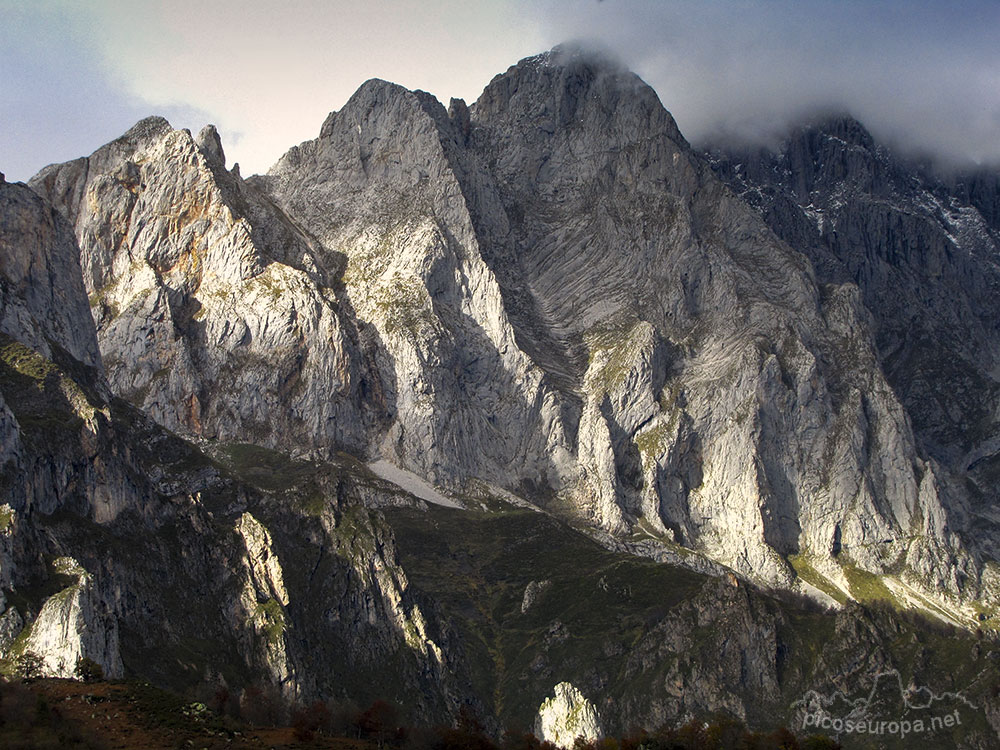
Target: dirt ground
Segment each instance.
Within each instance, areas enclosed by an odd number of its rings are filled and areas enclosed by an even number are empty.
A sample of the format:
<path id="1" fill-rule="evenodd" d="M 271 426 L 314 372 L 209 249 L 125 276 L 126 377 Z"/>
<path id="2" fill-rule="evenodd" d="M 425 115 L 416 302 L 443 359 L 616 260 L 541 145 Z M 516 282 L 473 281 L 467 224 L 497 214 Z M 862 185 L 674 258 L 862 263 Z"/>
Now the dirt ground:
<path id="1" fill-rule="evenodd" d="M 199 711 L 197 706 L 145 685 L 126 683 L 83 683 L 75 680 L 45 679 L 14 686 L 14 697 L 7 702 L 20 700 L 26 713 L 32 711 L 45 718 L 21 723 L 8 719 L 0 729 L 0 746 L 21 748 L 66 747 L 91 747 L 109 750 L 140 748 L 154 750 L 248 748 L 263 750 L 285 748 L 327 748 L 339 750 L 370 750 L 375 747 L 367 742 L 338 738 L 316 737 L 306 742 L 296 739 L 293 728 L 249 729 L 222 717 Z M 22 688 L 34 695 L 34 705 L 25 700 L 25 694 Z"/>

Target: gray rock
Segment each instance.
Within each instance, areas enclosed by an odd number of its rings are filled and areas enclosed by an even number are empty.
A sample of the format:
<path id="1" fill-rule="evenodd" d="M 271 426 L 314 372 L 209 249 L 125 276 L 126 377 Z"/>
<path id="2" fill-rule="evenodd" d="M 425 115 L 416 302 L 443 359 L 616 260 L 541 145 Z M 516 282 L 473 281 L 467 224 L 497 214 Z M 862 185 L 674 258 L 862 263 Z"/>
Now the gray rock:
<path id="1" fill-rule="evenodd" d="M 594 706 L 571 683 L 561 682 L 554 687 L 554 696 L 545 700 L 539 708 L 533 733 L 544 742 L 550 742 L 561 748 L 572 748 L 578 737 L 589 743 L 602 738 L 600 719 Z"/>
<path id="2" fill-rule="evenodd" d="M 592 522 L 619 535 L 638 523 L 769 585 L 791 586 L 795 574 L 786 557 L 803 554 L 836 579 L 843 561 L 881 574 L 906 559 L 928 593 L 973 598 L 980 595 L 974 558 L 942 552 L 965 549 L 953 531 L 962 508 L 928 484 L 905 411 L 882 374 L 869 314 L 849 283 L 820 285 L 809 260 L 777 238 L 751 209 L 720 184 L 704 161 L 692 151 L 649 86 L 616 65 L 570 48 L 524 60 L 494 80 L 470 109 L 467 134 L 460 104 L 449 114 L 431 96 L 371 80 L 323 124 L 319 138 L 291 149 L 257 185 L 318 239 L 326 266 L 343 257 L 345 295 L 361 324 L 378 331 L 380 381 L 394 385 L 389 397 L 391 427 L 374 449 L 441 485 L 461 487 L 472 476 L 516 491 L 554 494 Z"/>
<path id="3" fill-rule="evenodd" d="M 195 138 L 195 143 L 209 161 L 223 169 L 226 161 L 220 135 L 214 125 L 209 124 L 202 129 Z M 234 164 L 234 169 L 238 166 Z"/>
<path id="4" fill-rule="evenodd" d="M 100 665 L 106 678 L 115 679 L 124 676 L 119 647 L 118 620 L 95 591 L 93 578 L 67 557 L 62 559 L 72 566 L 68 572 L 78 575 L 78 582 L 47 599 L 31 626 L 23 651 L 35 655 L 40 659 L 42 672 L 46 676 L 69 678 L 74 676 L 78 660 L 86 657 Z"/>
<path id="5" fill-rule="evenodd" d="M 822 284 L 857 284 L 866 316 L 870 316 L 878 364 L 913 427 L 915 448 L 922 466 L 920 484 L 929 483 L 944 500 L 938 523 L 975 542 L 972 554 L 997 558 L 997 521 L 992 510 L 997 497 L 993 471 L 998 462 L 1000 389 L 996 374 L 1000 347 L 997 291 L 1000 280 L 996 259 L 1000 246 L 996 216 L 997 175 L 984 170 L 969 176 L 945 179 L 902 160 L 874 141 L 863 125 L 847 115 L 809 122 L 793 130 L 774 150 L 714 149 L 709 154 L 714 170 L 758 211 L 776 233 L 808 255 Z M 966 567 L 958 576 L 976 573 Z"/>
<path id="6" fill-rule="evenodd" d="M 237 173 L 226 173 L 219 135 L 210 125 L 195 140 L 185 131 L 173 131 L 165 120 L 150 118 L 84 161 L 46 168 L 31 183 L 74 222 L 103 356 L 112 390 L 148 412 L 164 426 L 189 435 L 270 445 L 291 445 L 332 454 L 339 447 L 363 452 L 369 433 L 377 430 L 383 387 L 367 374 L 364 338 L 344 314 L 328 279 L 331 273 L 317 262 L 309 240 L 275 206 L 246 187 Z"/>
<path id="7" fill-rule="evenodd" d="M 89 308 L 81 277 L 79 253 L 70 227 L 63 217 L 25 186 L 18 184 L 0 184 L 0 323 L 0 331 L 27 344 L 47 356 L 51 356 L 54 344 L 85 365 L 100 369 L 101 361 Z"/>

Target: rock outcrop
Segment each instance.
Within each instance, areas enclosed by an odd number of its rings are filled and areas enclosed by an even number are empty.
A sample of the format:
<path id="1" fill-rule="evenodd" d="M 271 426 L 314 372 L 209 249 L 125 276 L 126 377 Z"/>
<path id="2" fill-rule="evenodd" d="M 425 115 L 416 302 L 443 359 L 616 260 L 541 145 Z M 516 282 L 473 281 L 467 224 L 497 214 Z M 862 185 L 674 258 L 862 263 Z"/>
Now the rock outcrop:
<path id="1" fill-rule="evenodd" d="M 822 119 L 797 128 L 774 151 L 716 150 L 710 154 L 717 173 L 757 209 L 775 232 L 811 258 L 821 283 L 856 283 L 872 321 L 880 364 L 911 417 L 922 452 L 952 469 L 963 471 L 978 460 L 989 459 L 997 428 L 997 387 L 995 375 L 1000 348 L 997 337 L 998 229 L 986 178 L 982 175 L 946 181 L 898 158 L 874 140 L 863 125 L 847 115 Z"/>
<path id="2" fill-rule="evenodd" d="M 79 661 L 86 658 L 100 666 L 105 678 L 120 679 L 124 673 L 119 647 L 118 621 L 106 602 L 96 594 L 92 577 L 72 558 L 59 558 L 54 563 L 55 573 L 78 578 L 77 582 L 47 599 L 29 628 L 29 632 L 22 646 L 22 655 L 33 655 L 38 658 L 41 672 L 48 676 L 68 678 L 76 676 L 76 668 Z"/>
<path id="3" fill-rule="evenodd" d="M 76 231 L 85 283 L 97 326 L 101 352 L 113 391 L 145 411 L 165 427 L 193 436 L 313 450 L 329 455 L 341 448 L 363 451 L 369 432 L 377 432 L 381 386 L 366 379 L 366 345 L 342 311 L 326 268 L 318 264 L 309 239 L 268 201 L 246 187 L 238 174 L 226 171 L 219 135 L 209 126 L 194 139 L 187 131 L 173 130 L 163 118 L 148 118 L 88 158 L 46 168 L 32 180 L 32 186 L 64 212 Z"/>
<path id="4" fill-rule="evenodd" d="M 596 709 L 573 685 L 567 682 L 561 682 L 554 687 L 554 696 L 545 700 L 539 708 L 534 733 L 539 739 L 552 743 L 561 748 L 572 748 L 579 737 L 587 742 L 592 742 L 601 738 L 602 734 L 600 722 Z"/>

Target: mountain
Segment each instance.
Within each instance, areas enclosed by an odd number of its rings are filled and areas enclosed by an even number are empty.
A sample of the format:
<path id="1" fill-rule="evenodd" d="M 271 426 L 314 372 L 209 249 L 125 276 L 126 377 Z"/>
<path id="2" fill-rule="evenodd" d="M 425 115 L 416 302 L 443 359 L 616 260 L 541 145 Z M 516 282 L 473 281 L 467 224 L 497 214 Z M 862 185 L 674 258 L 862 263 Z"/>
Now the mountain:
<path id="1" fill-rule="evenodd" d="M 820 283 L 853 283 L 858 287 L 872 324 L 879 364 L 911 420 L 919 454 L 932 463 L 960 523 L 986 554 L 995 560 L 997 532 L 995 470 L 998 462 L 1000 397 L 997 363 L 1000 349 L 1000 217 L 997 213 L 997 175 L 984 172 L 942 178 L 898 158 L 876 142 L 860 122 L 844 115 L 817 119 L 797 129 L 773 150 L 713 149 L 710 155 L 715 170 L 737 193 L 757 209 L 775 233 L 804 252 L 811 259 Z"/>
<path id="2" fill-rule="evenodd" d="M 257 185 L 318 240 L 328 267 L 341 260 L 346 295 L 359 318 L 374 326 L 386 351 L 379 373 L 395 403 L 392 428 L 373 449 L 442 484 L 461 487 L 470 475 L 519 494 L 549 496 L 613 535 L 637 532 L 691 548 L 767 585 L 793 586 L 788 556 L 798 556 L 844 589 L 841 559 L 879 574 L 900 567 L 907 586 L 974 599 L 982 595 L 981 568 L 958 536 L 960 508 L 939 496 L 936 470 L 919 456 L 904 408 L 884 378 L 855 285 L 822 286 L 804 256 L 778 240 L 743 202 L 734 199 L 682 137 L 652 90 L 632 74 L 569 49 L 523 61 L 491 83 L 471 109 L 456 101 L 448 115 L 434 99 L 372 80 L 325 122 L 319 138 L 291 150 Z"/>
<path id="3" fill-rule="evenodd" d="M 8 670 L 30 654 L 42 673 L 71 677 L 79 657 L 96 661 L 108 677 L 139 675 L 179 689 L 206 681 L 237 686 L 273 685 L 290 698 L 303 694 L 339 695 L 345 688 L 334 677 L 346 671 L 368 674 L 370 681 L 355 692 L 357 699 L 380 697 L 378 675 L 417 695 L 428 691 L 438 702 L 425 708 L 443 713 L 440 676 L 428 671 L 426 660 L 439 650 L 425 635 L 423 619 L 398 562 L 390 528 L 365 507 L 416 501 L 345 456 L 334 463 L 299 462 L 259 447 L 228 443 L 212 457 L 165 429 L 111 391 L 96 353 L 97 336 L 81 280 L 80 251 L 64 252 L 75 245 L 69 222 L 24 185 L 0 185 L 4 330 L 0 335 L 0 440 L 5 496 L 0 534 L 0 571 L 4 595 L 0 600 L 0 643 Z M 322 653 L 311 647 L 316 641 L 327 645 Z"/>
<path id="4" fill-rule="evenodd" d="M 3 362 L 0 459 L 10 497 L 0 538 L 0 645 L 10 666 L 33 653 L 48 673 L 67 674 L 82 654 L 112 673 L 138 676 L 178 688 L 272 686 L 290 700 L 390 698 L 424 720 L 449 720 L 466 705 L 492 730 L 531 728 L 541 704 L 584 706 L 610 732 L 724 711 L 761 727 L 791 721 L 800 696 L 898 668 L 918 683 L 975 695 L 966 747 L 989 747 L 1000 712 L 976 664 L 994 658 L 999 589 L 994 491 L 996 179 L 986 173 L 946 183 L 897 161 L 857 123 L 844 118 L 799 131 L 779 151 L 695 151 L 647 84 L 615 63 L 572 48 L 556 48 L 498 74 L 472 106 L 372 79 L 324 122 L 316 139 L 291 148 L 267 174 L 243 179 L 210 125 L 196 136 L 151 117 L 87 158 L 45 168 L 26 186 L 0 184 Z M 921 616 L 960 627 L 946 632 Z"/>

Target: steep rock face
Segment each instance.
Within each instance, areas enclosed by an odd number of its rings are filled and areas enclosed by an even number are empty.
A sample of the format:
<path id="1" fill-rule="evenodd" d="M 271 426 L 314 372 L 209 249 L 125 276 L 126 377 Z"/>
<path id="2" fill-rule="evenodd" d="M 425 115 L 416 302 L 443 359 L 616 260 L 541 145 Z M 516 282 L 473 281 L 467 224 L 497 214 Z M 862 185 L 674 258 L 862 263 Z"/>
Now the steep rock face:
<path id="1" fill-rule="evenodd" d="M 71 228 L 62 216 L 25 186 L 0 182 L 0 331 L 14 337 L 33 334 L 30 345 L 45 356 L 50 356 L 52 345 L 60 346 L 86 366 L 101 368 L 101 359 L 81 279 L 80 257 Z"/>
<path id="2" fill-rule="evenodd" d="M 716 172 L 761 213 L 773 230 L 811 257 L 821 282 L 857 284 L 866 309 L 871 316 L 879 361 L 889 382 L 908 413 L 922 457 L 934 461 L 936 480 L 950 497 L 951 525 L 968 533 L 974 525 L 992 530 L 978 535 L 981 548 L 996 557 L 995 481 L 1000 415 L 1000 382 L 997 377 L 1000 350 L 1000 275 L 996 193 L 997 175 L 984 170 L 968 177 L 944 180 L 900 160 L 876 142 L 864 127 L 851 117 L 842 116 L 818 120 L 795 129 L 775 150 L 715 149 L 709 154 Z M 974 521 L 960 511 L 970 502 Z"/>
<path id="3" fill-rule="evenodd" d="M 245 186 L 235 169 L 227 173 L 219 135 L 210 126 L 195 139 L 188 132 L 173 130 L 163 118 L 148 118 L 88 158 L 47 168 L 32 180 L 32 187 L 59 207 L 73 223 L 80 246 L 80 258 L 111 388 L 173 430 L 204 437 L 330 451 L 336 446 L 362 450 L 368 431 L 376 431 L 380 387 L 365 380 L 363 345 L 328 284 L 326 270 L 317 263 L 308 241 L 282 213 Z"/>
<path id="4" fill-rule="evenodd" d="M 877 569 L 924 546 L 913 523 L 942 513 L 938 498 L 918 492 L 923 475 L 906 418 L 877 367 L 864 310 L 849 289 L 817 286 L 808 262 L 769 233 L 744 205 L 716 182 L 707 166 L 692 153 L 652 91 L 634 76 L 569 51 L 526 60 L 492 83 L 472 109 L 472 144 L 494 173 L 511 232 L 484 243 L 503 287 L 522 290 L 514 324 L 520 340 L 558 342 L 548 350 L 565 353 L 547 369 L 566 374 L 585 402 L 579 440 L 581 457 L 601 455 L 605 422 L 614 452 L 616 477 L 601 484 L 628 516 L 642 515 L 656 528 L 668 527 L 677 541 L 703 550 L 746 574 L 781 582 L 786 573 L 780 556 L 801 552 L 829 559 L 848 547 L 861 566 Z M 946 555 L 922 554 L 921 574 L 956 590 L 963 578 Z M 956 540 L 940 528 L 931 531 L 932 543 L 949 546 Z M 891 538 L 891 548 L 876 547 Z"/>
<path id="5" fill-rule="evenodd" d="M 651 532 L 708 554 L 749 577 L 789 586 L 794 575 L 785 557 L 804 554 L 835 577 L 842 561 L 878 572 L 901 566 L 926 586 L 975 596 L 977 572 L 954 533 L 960 509 L 942 503 L 933 473 L 917 454 L 907 415 L 881 373 L 866 309 L 848 284 L 818 284 L 807 259 L 774 236 L 749 207 L 721 185 L 685 141 L 649 86 L 613 64 L 565 48 L 523 61 L 493 81 L 472 108 L 453 101 L 450 113 L 428 95 L 372 80 L 324 124 L 319 138 L 291 149 L 258 185 L 320 241 L 327 266 L 342 255 L 345 296 L 362 322 L 378 331 L 380 373 L 394 422 L 379 450 L 438 483 L 458 485 L 471 475 L 540 497 L 555 496 L 606 530 L 624 534 L 642 518 Z"/>
<path id="6" fill-rule="evenodd" d="M 746 206 L 724 190 L 688 146 L 652 91 L 630 73 L 570 49 L 526 60 L 495 80 L 471 109 L 454 101 L 450 113 L 428 95 L 372 80 L 324 123 L 319 139 L 292 149 L 267 176 L 250 185 L 223 169 L 222 143 L 211 129 L 194 138 L 154 117 L 84 160 L 44 170 L 32 183 L 73 219 L 111 385 L 168 427 L 209 438 L 381 454 L 440 484 L 461 488 L 472 478 L 543 496 L 556 495 L 604 529 L 623 534 L 643 518 L 648 529 L 770 583 L 791 584 L 787 555 L 808 554 L 821 569 L 846 549 L 852 563 L 879 572 L 906 562 L 923 581 L 957 593 L 978 576 L 969 560 L 946 553 L 957 546 L 958 510 L 939 501 L 940 481 L 916 453 L 907 417 L 881 376 L 861 302 L 835 284 L 819 287 L 803 257 L 778 241 Z"/>
<path id="7" fill-rule="evenodd" d="M 460 176 L 461 128 L 451 122 L 443 107 L 428 95 L 374 79 L 363 85 L 340 112 L 329 115 L 318 138 L 290 150 L 260 182 L 283 208 L 322 242 L 328 264 L 341 257 L 346 295 L 361 324 L 375 330 L 381 343 L 379 366 L 394 422 L 379 452 L 440 484 L 458 484 L 471 475 L 495 481 L 554 475 L 553 482 L 572 469 L 560 407 L 540 371 L 516 344 L 495 277 L 483 260 Z"/>
<path id="8" fill-rule="evenodd" d="M 34 654 L 40 659 L 42 673 L 51 676 L 68 678 L 74 676 L 78 659 L 89 658 L 100 666 L 106 679 L 118 679 L 124 675 L 119 646 L 118 621 L 108 604 L 96 594 L 92 577 L 70 558 L 61 558 L 54 561 L 57 573 L 79 577 L 76 583 L 48 598 L 30 627 L 30 632 L 23 646 L 24 652 Z"/>
<path id="9" fill-rule="evenodd" d="M 289 604 L 289 596 L 284 584 L 282 567 L 274 551 L 270 533 L 250 512 L 243 512 L 235 526 L 246 547 L 246 555 L 243 568 L 245 582 L 239 601 L 239 609 L 234 615 L 234 620 L 248 622 L 258 637 L 256 642 L 264 647 L 257 658 L 267 665 L 274 681 L 282 685 L 288 684 L 291 673 L 285 642 L 285 610 Z"/>
<path id="10" fill-rule="evenodd" d="M 245 484 L 221 467 L 120 400 L 106 404 L 86 383 L 74 385 L 97 405 L 97 420 L 81 425 L 68 405 L 30 398 L 32 388 L 45 392 L 75 381 L 48 360 L 30 359 L 18 348 L 13 367 L 7 358 L 17 341 L 4 349 L 0 389 L 10 401 L 22 450 L 16 462 L 7 464 L 4 480 L 18 490 L 0 533 L 0 582 L 4 591 L 2 667 L 16 668 L 22 655 L 35 654 L 45 674 L 70 675 L 80 655 L 94 659 L 112 676 L 125 673 L 183 689 L 209 685 L 275 685 L 289 698 L 346 697 L 346 687 L 364 676 L 370 687 L 351 697 L 370 701 L 386 695 L 385 686 L 425 696 L 418 708 L 431 716 L 448 717 L 455 703 L 445 654 L 427 635 L 427 623 L 396 560 L 392 536 L 376 516 L 353 502 L 415 502 L 386 494 L 384 483 L 355 469 L 283 463 L 274 480 L 261 487 Z M 27 361 L 35 372 L 48 363 L 40 383 L 14 368 Z M 256 461 L 238 468 L 259 477 L 261 464 Z M 63 570 L 58 561 L 71 555 L 80 566 Z M 53 424 L 69 424 L 64 433 L 53 432 Z"/>
<path id="11" fill-rule="evenodd" d="M 354 697 L 370 700 L 389 695 L 385 685 L 424 696 L 417 709 L 443 720 L 455 708 L 445 654 L 427 635 L 428 623 L 414 601 L 396 557 L 392 535 L 377 515 L 355 504 L 416 504 L 414 499 L 350 461 L 341 465 L 282 460 L 269 481 L 250 485 L 236 475 L 260 478 L 277 454 L 237 444 L 213 461 L 111 393 L 98 368 L 75 359 L 69 352 L 97 339 L 90 314 L 82 316 L 79 341 L 64 324 L 65 311 L 88 310 L 84 286 L 71 284 L 31 307 L 23 294 L 4 296 L 0 314 L 9 324 L 0 336 L 0 478 L 6 502 L 0 509 L 0 667 L 7 673 L 33 657 L 44 674 L 70 676 L 79 657 L 93 658 L 111 678 L 126 674 L 185 689 L 200 685 L 275 685 L 291 698 L 344 695 L 361 674 L 372 686 Z M 42 242 L 13 244 L 10 257 L 19 263 L 0 268 L 4 289 L 16 289 L 18 268 L 48 268 L 55 278 L 65 235 L 44 231 L 60 224 L 52 208 L 20 186 L 3 187 L 27 195 L 29 209 L 43 209 L 18 237 L 42 237 Z M 6 315 L 19 305 L 32 315 Z M 20 202 L 7 206 L 22 220 Z M 47 357 L 31 346 L 49 347 Z"/>

